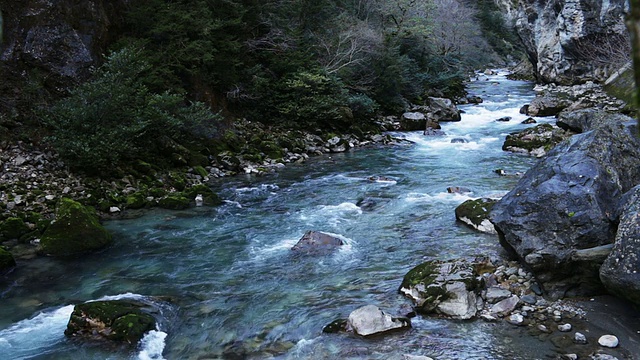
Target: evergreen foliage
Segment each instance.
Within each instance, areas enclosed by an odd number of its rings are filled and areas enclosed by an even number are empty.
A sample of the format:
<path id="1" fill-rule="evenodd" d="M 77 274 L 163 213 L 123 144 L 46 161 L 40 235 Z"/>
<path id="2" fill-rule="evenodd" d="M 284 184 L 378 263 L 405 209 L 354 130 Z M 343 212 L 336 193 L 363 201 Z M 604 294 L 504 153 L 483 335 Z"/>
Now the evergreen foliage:
<path id="1" fill-rule="evenodd" d="M 45 117 L 52 130 L 51 142 L 69 166 L 89 173 L 106 176 L 116 167 L 126 162 L 138 159 L 152 159 L 156 162 L 163 152 L 163 144 L 172 141 L 177 141 L 203 128 L 214 129 L 217 119 L 202 103 L 186 104 L 184 97 L 167 91 L 159 94 L 151 92 L 145 84 L 145 73 L 150 67 L 141 57 L 139 51 L 127 48 L 109 55 L 106 63 L 97 71 L 94 79 L 73 90 L 70 96 L 57 103 Z"/>

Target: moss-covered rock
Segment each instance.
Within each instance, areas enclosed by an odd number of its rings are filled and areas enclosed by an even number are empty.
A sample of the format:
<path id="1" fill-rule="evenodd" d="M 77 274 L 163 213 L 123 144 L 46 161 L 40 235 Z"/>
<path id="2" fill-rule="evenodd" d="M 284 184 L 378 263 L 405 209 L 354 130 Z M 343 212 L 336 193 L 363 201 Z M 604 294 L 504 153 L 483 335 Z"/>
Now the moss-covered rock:
<path id="1" fill-rule="evenodd" d="M 0 274 L 16 266 L 16 263 L 11 253 L 5 250 L 4 248 L 0 247 Z"/>
<path id="2" fill-rule="evenodd" d="M 399 292 L 409 298 L 414 302 L 417 312 L 426 313 L 436 313 L 459 319 L 469 319 L 475 316 L 477 311 L 477 298 L 481 283 L 478 277 L 475 263 L 462 259 L 447 261 L 432 261 L 421 264 L 409 271 L 403 279 Z"/>
<path id="3" fill-rule="evenodd" d="M 23 219 L 14 217 L 11 217 L 0 223 L 0 239 L 18 239 L 25 234 L 32 231 L 25 223 Z"/>
<path id="4" fill-rule="evenodd" d="M 146 196 L 143 192 L 139 191 L 134 193 L 127 196 L 126 199 L 126 208 L 129 209 L 139 209 L 145 207 L 147 204 Z"/>
<path id="5" fill-rule="evenodd" d="M 45 254 L 55 256 L 71 256 L 103 248 L 111 243 L 112 239 L 109 233 L 99 222 L 95 211 L 90 209 L 75 201 L 64 197 L 60 202 L 56 211 L 55 220 L 46 230 L 41 238 L 41 251 Z"/>
<path id="6" fill-rule="evenodd" d="M 85 337 L 94 339 L 99 338 L 135 344 L 143 337 L 146 332 L 155 329 L 156 323 L 155 319 L 149 314 L 143 311 L 140 306 L 131 302 L 123 300 L 113 300 L 111 301 L 100 301 L 92 302 L 76 305 L 65 330 L 65 335 L 72 337 Z"/>
<path id="7" fill-rule="evenodd" d="M 199 175 L 203 178 L 207 178 L 209 175 L 209 174 L 203 166 L 197 165 L 199 166 L 194 166 L 194 172 Z"/>
<path id="8" fill-rule="evenodd" d="M 169 184 L 177 190 L 180 191 L 184 190 L 186 186 L 186 180 L 183 173 L 178 172 L 173 172 L 169 174 L 168 179 Z"/>
<path id="9" fill-rule="evenodd" d="M 199 194 L 203 196 L 204 204 L 210 206 L 216 206 L 222 204 L 222 200 L 220 198 L 211 188 L 206 185 L 202 184 L 198 184 L 191 187 L 183 192 L 185 196 L 189 199 L 193 200 Z"/>
<path id="10" fill-rule="evenodd" d="M 173 210 L 182 210 L 188 208 L 191 201 L 181 193 L 173 193 L 159 200 L 158 205 L 162 208 Z"/>
<path id="11" fill-rule="evenodd" d="M 550 150 L 563 140 L 571 136 L 573 134 L 550 124 L 542 124 L 524 130 L 519 132 L 512 133 L 507 136 L 502 147 L 503 150 L 508 151 L 529 154 L 539 156 L 545 155 Z"/>
<path id="12" fill-rule="evenodd" d="M 495 228 L 489 219 L 490 212 L 497 200 L 486 198 L 479 198 L 481 199 L 468 200 L 461 204 L 455 210 L 456 219 L 464 223 L 470 227 L 481 232 L 493 234 L 497 234 Z"/>

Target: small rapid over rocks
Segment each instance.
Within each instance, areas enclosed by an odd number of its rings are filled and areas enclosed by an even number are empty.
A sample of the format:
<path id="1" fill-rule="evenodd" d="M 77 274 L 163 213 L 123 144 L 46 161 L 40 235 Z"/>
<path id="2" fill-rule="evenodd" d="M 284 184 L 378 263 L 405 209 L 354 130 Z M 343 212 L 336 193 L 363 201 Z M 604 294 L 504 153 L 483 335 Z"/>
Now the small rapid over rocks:
<path id="1" fill-rule="evenodd" d="M 411 327 L 370 338 L 349 333 L 325 334 L 322 329 L 337 318 L 347 319 L 352 312 L 372 304 L 394 318 L 400 317 L 410 301 L 397 292 L 405 274 L 421 263 L 481 255 L 495 260 L 506 256 L 496 235 L 477 232 L 456 220 L 455 208 L 469 199 L 499 198 L 515 187 L 520 176 L 500 176 L 506 174 L 522 174 L 534 164 L 536 157 L 501 150 L 506 135 L 533 126 L 521 123 L 528 118 L 518 110 L 533 99 L 532 83 L 506 80 L 503 73 L 488 76 L 482 75 L 468 86 L 471 94 L 482 97 L 483 103 L 462 105 L 462 121 L 441 124 L 442 135 L 429 136 L 420 131 L 392 134 L 408 141 L 316 157 L 303 164 L 291 164 L 275 174 L 262 177 L 251 175 L 222 179 L 212 185 L 224 202 L 220 207 L 199 207 L 178 211 L 155 209 L 138 219 L 109 221 L 106 226 L 113 235 L 114 246 L 77 260 L 38 258 L 6 275 L 0 310 L 0 353 L 12 359 L 41 358 L 62 358 L 72 351 L 85 359 L 125 358 L 132 359 L 265 359 L 401 359 L 427 357 L 438 359 L 529 359 L 551 357 L 558 353 L 553 343 L 528 335 L 526 327 L 516 327 L 506 322 L 454 321 L 436 316 L 419 316 L 411 319 Z M 136 348 L 113 353 L 106 349 L 67 340 L 63 334 L 74 304 L 126 293 L 141 294 L 151 299 L 159 297 L 170 304 L 158 329 L 148 333 Z M 342 245 L 313 256 L 302 256 L 291 250 L 307 231 L 318 231 L 339 239 Z M 555 123 L 554 118 L 537 118 L 538 123 Z"/>

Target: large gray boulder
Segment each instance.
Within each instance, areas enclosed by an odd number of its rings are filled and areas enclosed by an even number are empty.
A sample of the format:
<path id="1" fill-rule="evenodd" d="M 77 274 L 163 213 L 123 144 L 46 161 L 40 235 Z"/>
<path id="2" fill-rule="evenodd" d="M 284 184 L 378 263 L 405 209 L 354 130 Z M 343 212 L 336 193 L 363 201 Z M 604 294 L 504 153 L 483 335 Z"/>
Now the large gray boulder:
<path id="1" fill-rule="evenodd" d="M 460 112 L 455 105 L 451 99 L 443 98 L 429 97 L 427 102 L 430 110 L 430 118 L 434 120 L 439 122 L 454 121 L 460 121 L 461 117 Z"/>
<path id="2" fill-rule="evenodd" d="M 574 111 L 564 111 L 559 114 L 556 123 L 557 126 L 563 129 L 577 133 L 582 133 L 607 124 L 617 124 L 629 121 L 629 117 L 618 113 L 614 113 L 595 108 L 588 108 Z"/>
<path id="3" fill-rule="evenodd" d="M 600 277 L 607 290 L 640 306 L 640 193 L 640 186 L 635 186 L 624 198 L 619 224 L 612 251 L 608 256 L 600 269 Z"/>
<path id="4" fill-rule="evenodd" d="M 333 235 L 318 231 L 307 231 L 301 238 L 292 248 L 293 251 L 300 253 L 323 253 L 331 251 L 344 244 L 344 242 L 339 238 Z"/>
<path id="5" fill-rule="evenodd" d="M 363 336 L 369 336 L 403 329 L 411 327 L 410 321 L 408 318 L 398 317 L 394 317 L 386 313 L 376 306 L 374 305 L 368 305 L 357 309 L 350 314 L 347 323 L 347 330 L 352 330 L 357 334 Z"/>
<path id="6" fill-rule="evenodd" d="M 617 225 L 617 205 L 623 194 L 640 182 L 640 148 L 635 134 L 629 127 L 619 124 L 603 126 L 589 132 L 574 136 L 556 146 L 548 155 L 529 170 L 512 191 L 495 204 L 490 217 L 499 233 L 502 245 L 516 256 L 530 268 L 543 288 L 552 296 L 593 294 L 603 290 L 598 274 L 599 267 L 604 258 L 598 255 L 602 246 L 613 243 Z"/>
<path id="7" fill-rule="evenodd" d="M 507 135 L 502 147 L 503 150 L 518 153 L 539 157 L 546 155 L 549 150 L 565 139 L 573 134 L 550 124 L 541 124 L 536 126 L 532 127 Z"/>

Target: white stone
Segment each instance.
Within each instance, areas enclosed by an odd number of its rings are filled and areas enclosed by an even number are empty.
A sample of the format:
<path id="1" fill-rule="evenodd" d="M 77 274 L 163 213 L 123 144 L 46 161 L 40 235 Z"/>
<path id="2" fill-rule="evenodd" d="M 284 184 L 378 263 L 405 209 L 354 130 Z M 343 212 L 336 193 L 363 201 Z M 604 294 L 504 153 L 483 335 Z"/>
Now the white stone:
<path id="1" fill-rule="evenodd" d="M 348 320 L 348 328 L 360 335 L 365 336 L 376 334 L 407 327 L 410 327 L 410 323 L 406 320 L 396 319 L 382 311 L 381 309 L 374 305 L 368 305 L 357 309 L 350 314 Z"/>
<path id="2" fill-rule="evenodd" d="M 587 343 L 587 339 L 585 335 L 579 332 L 576 332 L 574 336 L 574 342 L 578 344 L 585 344 Z"/>
<path id="3" fill-rule="evenodd" d="M 494 303 L 505 299 L 510 297 L 512 294 L 509 290 L 494 286 L 489 288 L 488 287 L 485 297 L 488 303 Z"/>
<path id="4" fill-rule="evenodd" d="M 571 331 L 572 327 L 572 325 L 567 323 L 559 325 L 558 326 L 558 330 L 562 332 L 567 332 Z"/>
<path id="5" fill-rule="evenodd" d="M 404 360 L 433 360 L 432 358 L 425 356 L 413 355 L 407 354 L 403 354 Z"/>
<path id="6" fill-rule="evenodd" d="M 520 314 L 511 314 L 507 319 L 508 322 L 515 325 L 519 325 L 523 324 L 524 320 L 524 317 Z"/>
<path id="7" fill-rule="evenodd" d="M 618 346 L 619 342 L 618 338 L 616 336 L 612 335 L 602 335 L 598 340 L 599 345 L 603 346 L 604 347 L 614 348 Z"/>
<path id="8" fill-rule="evenodd" d="M 195 198 L 196 206 L 202 206 L 204 201 L 203 196 L 202 194 L 197 194 Z"/>
<path id="9" fill-rule="evenodd" d="M 114 213 L 122 211 L 120 209 L 120 208 L 113 206 L 115 207 L 110 207 L 109 210 L 110 213 Z"/>
<path id="10" fill-rule="evenodd" d="M 493 314 L 497 314 L 501 316 L 505 316 L 512 312 L 516 307 L 519 301 L 519 297 L 515 295 L 512 296 L 497 303 L 491 307 L 490 312 Z"/>
<path id="11" fill-rule="evenodd" d="M 62 191 L 63 194 L 68 194 L 71 190 L 71 188 L 67 186 L 68 187 L 65 187 Z"/>
<path id="12" fill-rule="evenodd" d="M 465 320 L 473 318 L 477 312 L 476 306 L 477 302 L 476 296 L 473 292 L 466 290 L 466 285 L 462 282 L 454 282 L 454 283 L 446 285 L 446 290 L 452 296 L 438 305 L 438 311 L 453 318 Z"/>

